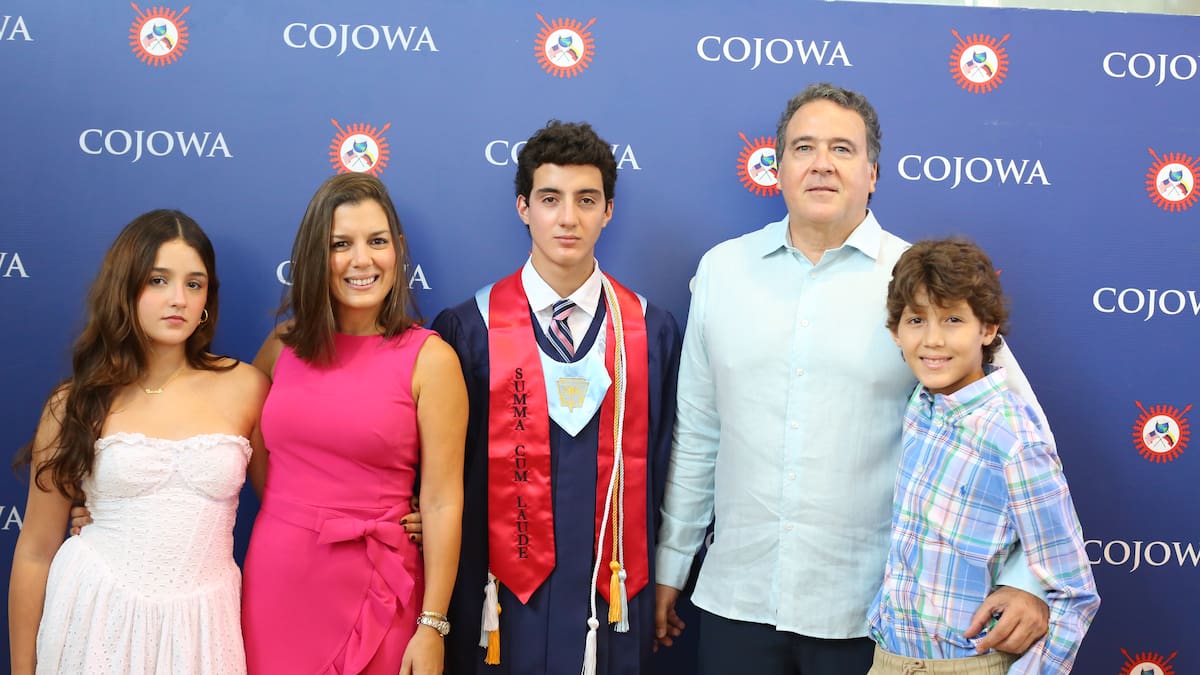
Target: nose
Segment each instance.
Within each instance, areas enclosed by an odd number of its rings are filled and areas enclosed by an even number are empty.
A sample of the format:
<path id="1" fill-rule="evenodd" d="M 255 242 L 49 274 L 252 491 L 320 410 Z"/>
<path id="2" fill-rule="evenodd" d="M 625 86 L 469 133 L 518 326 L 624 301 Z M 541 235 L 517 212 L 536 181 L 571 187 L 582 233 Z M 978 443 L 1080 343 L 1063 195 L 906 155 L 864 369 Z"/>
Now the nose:
<path id="1" fill-rule="evenodd" d="M 369 266 L 370 262 L 369 248 L 365 245 L 361 244 L 355 244 L 351 251 L 351 262 L 353 267 L 365 267 Z"/>
<path id="2" fill-rule="evenodd" d="M 579 206 L 569 200 L 564 200 L 560 213 L 560 225 L 565 228 L 569 229 L 575 227 L 579 222 Z"/>
<path id="3" fill-rule="evenodd" d="M 182 283 L 172 284 L 172 305 L 178 307 L 182 307 L 186 306 L 187 302 L 186 284 Z"/>
<path id="4" fill-rule="evenodd" d="M 927 346 L 934 346 L 936 347 L 944 345 L 944 332 L 939 322 L 935 321 L 931 321 L 927 326 L 925 333 L 925 337 L 924 341 Z"/>
<path id="5" fill-rule="evenodd" d="M 833 172 L 832 156 L 829 147 L 818 146 L 813 153 L 813 160 L 811 166 L 811 170 L 815 173 L 827 174 Z"/>

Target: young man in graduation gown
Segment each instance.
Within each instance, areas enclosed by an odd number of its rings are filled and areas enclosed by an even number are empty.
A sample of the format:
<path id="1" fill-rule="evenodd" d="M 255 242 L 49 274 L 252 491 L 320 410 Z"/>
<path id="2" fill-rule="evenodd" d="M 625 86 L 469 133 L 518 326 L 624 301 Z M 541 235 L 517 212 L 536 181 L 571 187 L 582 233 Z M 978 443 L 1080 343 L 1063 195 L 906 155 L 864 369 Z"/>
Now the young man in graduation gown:
<path id="1" fill-rule="evenodd" d="M 453 628 L 446 640 L 447 673 L 561 674 L 581 671 L 607 675 L 646 673 L 654 638 L 653 555 L 675 411 L 675 387 L 681 340 L 675 318 L 602 273 L 593 253 L 598 239 L 612 217 L 616 167 L 610 146 L 587 125 L 552 121 L 526 142 L 517 161 L 516 209 L 532 240 L 531 256 L 520 269 L 438 316 L 432 326 L 459 354 L 468 387 L 470 407 L 466 453 L 462 554 L 449 614 Z"/>

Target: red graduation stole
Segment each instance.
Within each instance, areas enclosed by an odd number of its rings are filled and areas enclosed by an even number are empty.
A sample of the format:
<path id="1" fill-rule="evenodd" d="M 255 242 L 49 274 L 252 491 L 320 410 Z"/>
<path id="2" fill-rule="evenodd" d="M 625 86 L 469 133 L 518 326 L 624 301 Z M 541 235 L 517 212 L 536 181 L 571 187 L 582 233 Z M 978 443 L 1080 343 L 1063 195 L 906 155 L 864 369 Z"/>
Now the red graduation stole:
<path id="1" fill-rule="evenodd" d="M 489 563 L 491 571 L 524 604 L 549 575 L 556 563 L 553 517 L 549 431 L 550 420 L 540 356 L 520 271 L 495 283 L 489 297 L 489 334 L 490 387 L 488 429 L 488 513 Z M 622 319 L 627 362 L 625 415 L 622 426 L 625 528 L 630 534 L 624 542 L 628 597 L 632 597 L 648 583 L 646 480 L 648 438 L 648 358 L 646 328 L 640 301 L 635 294 L 605 275 L 615 291 Z M 600 412 L 594 540 L 598 540 L 614 459 L 616 379 L 613 374 L 617 346 L 613 325 L 614 311 L 610 307 L 606 316 L 605 365 L 615 383 L 607 390 Z M 602 578 L 611 563 L 621 535 L 617 527 L 608 526 L 604 542 L 597 541 L 596 555 L 604 558 L 598 575 Z M 611 603 L 609 583 L 597 583 L 602 596 Z M 614 513 L 620 492 L 614 488 Z"/>

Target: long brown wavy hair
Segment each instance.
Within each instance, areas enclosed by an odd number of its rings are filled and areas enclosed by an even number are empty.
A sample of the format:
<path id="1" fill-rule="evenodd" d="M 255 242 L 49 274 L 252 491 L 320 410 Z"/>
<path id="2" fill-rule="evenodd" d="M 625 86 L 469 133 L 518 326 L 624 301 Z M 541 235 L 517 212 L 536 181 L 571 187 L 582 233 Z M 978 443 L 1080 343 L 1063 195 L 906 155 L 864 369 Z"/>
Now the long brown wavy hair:
<path id="1" fill-rule="evenodd" d="M 138 319 L 137 301 L 149 281 L 159 248 L 165 243 L 181 240 L 197 252 L 208 273 L 207 320 L 199 325 L 185 343 L 185 356 L 189 367 L 206 370 L 226 370 L 236 364 L 221 365 L 221 358 L 208 353 L 219 316 L 219 285 L 214 250 L 208 237 L 194 220 L 178 210 L 155 210 L 138 216 L 123 229 L 106 253 L 88 296 L 86 325 L 73 347 L 72 372 L 52 393 L 45 409 L 57 418 L 61 428 L 51 444 L 53 455 L 36 470 L 35 482 L 39 489 L 47 490 L 42 478 L 47 474 L 55 488 L 70 499 L 81 496 L 81 480 L 93 470 L 94 449 L 117 392 L 140 379 L 147 366 L 149 339 Z M 36 438 L 20 449 L 13 468 L 31 464 Z"/>
<path id="2" fill-rule="evenodd" d="M 365 173 L 347 173 L 334 176 L 324 182 L 312 197 L 298 229 L 291 255 L 291 285 L 278 312 L 279 317 L 290 318 L 290 322 L 280 335 L 282 343 L 291 348 L 296 356 L 310 363 L 325 365 L 332 361 L 334 349 L 333 339 L 336 328 L 330 277 L 330 253 L 332 222 L 335 209 L 344 204 L 356 204 L 367 201 L 376 201 L 385 212 L 396 256 L 395 280 L 381 307 L 377 323 L 385 338 L 394 338 L 421 320 L 414 297 L 408 286 L 409 253 L 400 221 L 386 187 L 378 178 Z"/>

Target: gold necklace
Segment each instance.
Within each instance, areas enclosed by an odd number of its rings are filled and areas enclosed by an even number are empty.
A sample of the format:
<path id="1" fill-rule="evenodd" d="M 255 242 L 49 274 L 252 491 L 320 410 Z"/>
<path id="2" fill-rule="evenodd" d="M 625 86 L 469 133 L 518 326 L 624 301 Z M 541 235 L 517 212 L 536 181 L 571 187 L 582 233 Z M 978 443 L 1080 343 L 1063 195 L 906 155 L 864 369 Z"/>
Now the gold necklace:
<path id="1" fill-rule="evenodd" d="M 150 388 L 142 387 L 143 391 L 148 395 L 155 395 L 162 394 L 166 385 L 172 381 L 175 377 L 185 369 L 186 363 L 177 368 L 164 382 L 162 382 L 158 388 Z"/>

